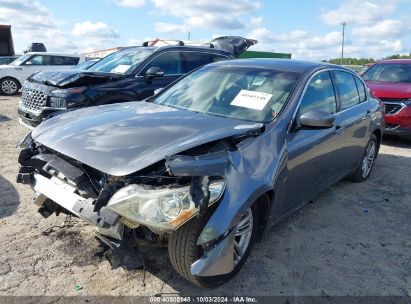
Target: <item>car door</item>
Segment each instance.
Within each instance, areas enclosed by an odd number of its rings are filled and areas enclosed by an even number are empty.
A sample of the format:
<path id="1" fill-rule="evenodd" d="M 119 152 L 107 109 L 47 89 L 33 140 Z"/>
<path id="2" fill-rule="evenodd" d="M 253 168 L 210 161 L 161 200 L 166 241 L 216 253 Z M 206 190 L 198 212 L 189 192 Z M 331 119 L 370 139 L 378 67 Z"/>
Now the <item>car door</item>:
<path id="1" fill-rule="evenodd" d="M 354 75 L 348 72 L 342 71 L 334 71 L 333 74 L 338 94 L 339 104 L 338 114 L 340 118 L 340 124 L 345 130 L 345 147 L 344 160 L 345 171 L 340 173 L 343 175 L 347 173 L 357 166 L 367 143 L 368 139 L 367 137 L 369 133 L 368 129 L 370 125 L 371 115 L 371 111 L 370 104 L 366 102 L 367 97 L 364 84 Z"/>
<path id="2" fill-rule="evenodd" d="M 287 167 L 286 197 L 284 207 L 282 213 L 292 210 L 301 204 L 312 198 L 327 187 L 335 178 L 336 174 L 341 168 L 339 161 L 343 156 L 344 138 L 344 130 L 338 124 L 337 119 L 334 127 L 328 128 L 305 128 L 299 127 L 299 117 L 306 112 L 314 110 L 320 110 L 336 116 L 337 109 L 337 100 L 334 85 L 329 71 L 322 71 L 315 75 L 309 80 L 302 96 L 300 104 L 296 114 L 296 119 L 295 126 L 287 135 L 288 162 Z"/>
<path id="3" fill-rule="evenodd" d="M 48 55 L 36 54 L 26 60 L 20 67 L 21 67 L 21 71 L 18 80 L 23 84 L 26 79 L 32 74 L 38 71 L 44 70 L 48 66 L 50 66 L 50 56 Z"/>
<path id="4" fill-rule="evenodd" d="M 154 90 L 165 87 L 179 78 L 183 75 L 183 69 L 182 64 L 181 55 L 179 51 L 167 51 L 156 56 L 139 72 L 137 77 L 144 79 L 147 72 L 149 68 L 154 67 L 160 68 L 164 71 L 164 75 L 160 77 L 155 77 L 149 81 L 145 81 L 142 85 L 138 87 L 138 93 L 139 99 L 143 99 L 153 95 L 154 94 Z"/>

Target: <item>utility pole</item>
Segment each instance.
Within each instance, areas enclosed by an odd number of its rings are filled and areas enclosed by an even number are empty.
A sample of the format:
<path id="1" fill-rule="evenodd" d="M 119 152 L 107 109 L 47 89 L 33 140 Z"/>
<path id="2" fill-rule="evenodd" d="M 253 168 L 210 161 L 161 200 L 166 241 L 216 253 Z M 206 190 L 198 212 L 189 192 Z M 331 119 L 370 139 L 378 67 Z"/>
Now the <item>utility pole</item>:
<path id="1" fill-rule="evenodd" d="M 190 40 L 190 30 L 188 33 L 188 39 L 186 40 Z"/>
<path id="2" fill-rule="evenodd" d="M 117 31 L 114 30 L 113 33 L 114 43 L 116 49 L 117 47 L 117 39 L 119 35 L 118 35 Z"/>
<path id="3" fill-rule="evenodd" d="M 347 24 L 344 20 L 341 24 L 343 28 L 342 31 L 342 40 L 341 57 L 341 66 L 343 63 L 344 55 L 344 51 L 345 35 L 345 27 Z"/>

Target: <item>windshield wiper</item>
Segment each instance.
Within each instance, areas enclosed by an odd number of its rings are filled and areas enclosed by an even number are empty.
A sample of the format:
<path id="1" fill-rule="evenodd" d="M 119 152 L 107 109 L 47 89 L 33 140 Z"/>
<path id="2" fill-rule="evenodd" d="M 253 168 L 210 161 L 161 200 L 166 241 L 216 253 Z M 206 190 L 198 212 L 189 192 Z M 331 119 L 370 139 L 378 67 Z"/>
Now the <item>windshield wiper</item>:
<path id="1" fill-rule="evenodd" d="M 149 103 L 154 101 L 154 96 L 151 96 L 149 97 L 144 100 L 145 102 L 149 102 Z"/>

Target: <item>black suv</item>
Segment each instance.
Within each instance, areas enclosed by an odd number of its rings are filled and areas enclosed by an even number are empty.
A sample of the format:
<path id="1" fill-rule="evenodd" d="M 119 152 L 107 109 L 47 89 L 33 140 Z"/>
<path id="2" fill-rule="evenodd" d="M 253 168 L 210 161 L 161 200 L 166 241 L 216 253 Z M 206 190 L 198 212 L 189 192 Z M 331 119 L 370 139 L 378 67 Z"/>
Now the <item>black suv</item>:
<path id="1" fill-rule="evenodd" d="M 258 41 L 234 36 L 218 37 L 205 45 L 197 46 L 185 45 L 182 41 L 178 41 L 176 45 L 170 45 L 158 47 L 154 45 L 156 41 L 152 42 L 145 42 L 142 46 L 124 48 L 104 58 L 86 70 L 45 71 L 36 73 L 30 76 L 23 86 L 21 99 L 18 111 L 21 123 L 28 127 L 35 127 L 44 120 L 63 112 L 85 107 L 114 103 L 141 100 L 145 99 L 153 95 L 155 90 L 166 87 L 183 75 L 201 66 L 214 62 L 236 58 L 249 47 Z"/>
<path id="2" fill-rule="evenodd" d="M 34 42 L 30 44 L 28 48 L 27 52 L 47 52 L 47 50 L 44 44 L 42 43 Z"/>

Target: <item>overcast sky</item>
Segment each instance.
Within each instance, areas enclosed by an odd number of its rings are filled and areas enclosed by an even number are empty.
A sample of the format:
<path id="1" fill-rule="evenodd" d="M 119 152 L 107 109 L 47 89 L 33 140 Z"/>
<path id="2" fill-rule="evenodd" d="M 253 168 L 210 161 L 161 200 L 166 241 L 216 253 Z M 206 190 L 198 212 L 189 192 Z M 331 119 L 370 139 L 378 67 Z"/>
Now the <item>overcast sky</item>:
<path id="1" fill-rule="evenodd" d="M 217 35 L 239 35 L 260 40 L 254 49 L 293 53 L 293 58 L 320 60 L 340 57 L 342 33 L 340 24 L 344 19 L 347 23 L 346 31 L 347 37 L 346 56 L 379 58 L 396 53 L 409 53 L 411 49 L 411 0 L 309 0 L 256 1 L 246 0 L 73 0 L 68 1 L 44 0 L 39 1 L 21 0 L 0 0 L 0 24 L 11 24 L 14 38 L 16 52 L 21 53 L 30 42 L 44 42 L 49 51 L 70 52 L 82 52 L 117 46 L 136 45 L 147 39 L 159 37 L 163 38 L 186 39 L 190 31 L 192 40 L 208 40 Z"/>

